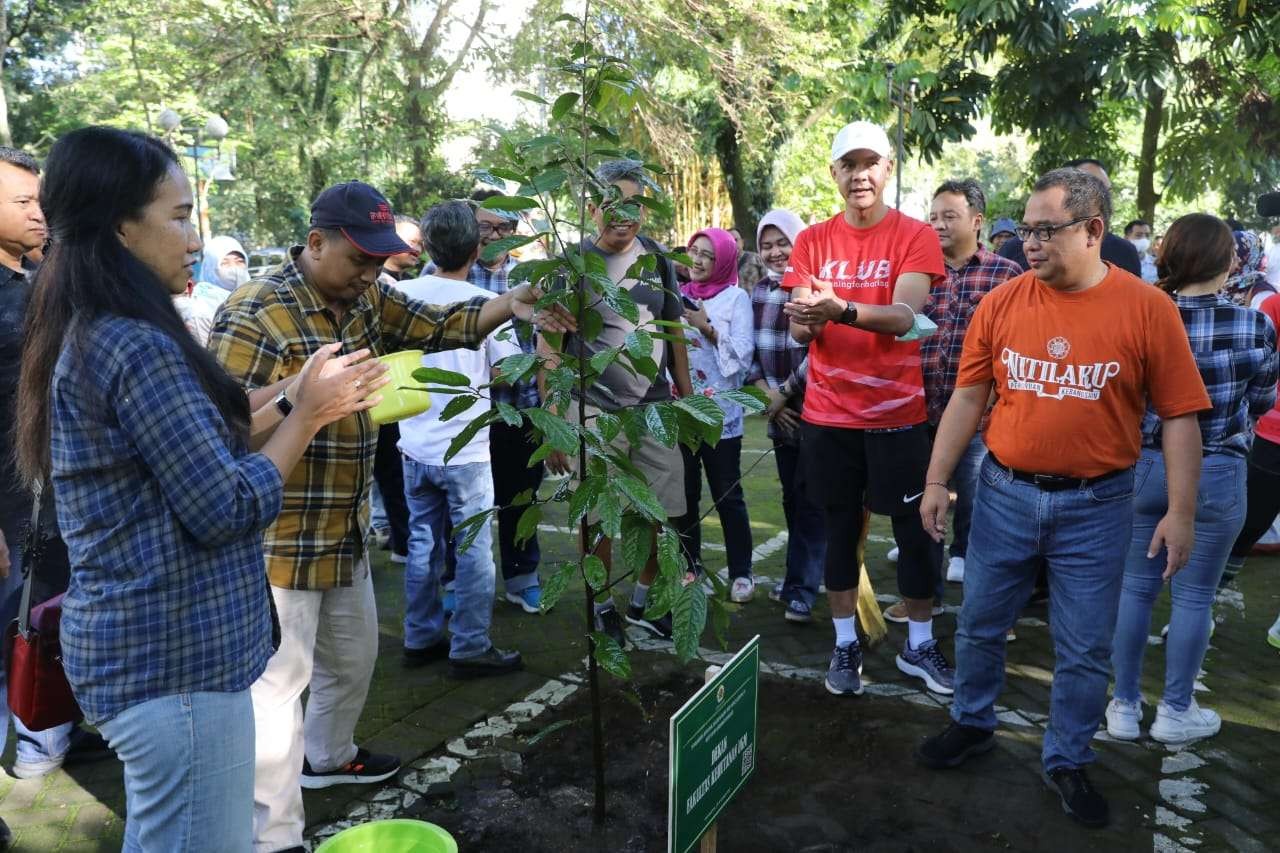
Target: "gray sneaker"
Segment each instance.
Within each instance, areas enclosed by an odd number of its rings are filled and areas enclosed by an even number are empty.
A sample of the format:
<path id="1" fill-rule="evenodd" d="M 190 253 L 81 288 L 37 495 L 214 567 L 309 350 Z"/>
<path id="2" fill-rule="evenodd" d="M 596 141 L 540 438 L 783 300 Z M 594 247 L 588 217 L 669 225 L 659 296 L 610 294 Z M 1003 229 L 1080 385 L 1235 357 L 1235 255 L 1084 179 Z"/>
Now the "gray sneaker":
<path id="1" fill-rule="evenodd" d="M 929 690 L 940 694 L 951 695 L 954 691 L 954 669 L 945 658 L 936 639 L 924 643 L 919 649 L 912 650 L 908 641 L 901 652 L 896 658 L 896 664 L 900 671 L 909 675 L 916 676 L 924 681 Z"/>
<path id="2" fill-rule="evenodd" d="M 859 695 L 864 691 L 860 678 L 863 662 L 860 644 L 856 642 L 846 646 L 838 646 L 834 649 L 825 682 L 826 689 L 831 693 L 837 695 Z"/>

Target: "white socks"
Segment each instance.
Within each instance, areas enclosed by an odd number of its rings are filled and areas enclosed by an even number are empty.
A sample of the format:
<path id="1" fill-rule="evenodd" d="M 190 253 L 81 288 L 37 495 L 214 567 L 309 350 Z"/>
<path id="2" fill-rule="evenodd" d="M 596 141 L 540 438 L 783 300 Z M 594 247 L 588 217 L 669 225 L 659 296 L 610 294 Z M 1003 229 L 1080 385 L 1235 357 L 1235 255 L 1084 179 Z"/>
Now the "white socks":
<path id="1" fill-rule="evenodd" d="M 909 636 L 908 639 L 910 650 L 917 650 L 924 644 L 933 639 L 932 630 L 932 619 L 921 622 L 908 621 Z"/>
<path id="2" fill-rule="evenodd" d="M 833 618 L 836 635 L 836 646 L 847 646 L 857 642 L 856 623 L 856 614 L 845 618 Z"/>
<path id="3" fill-rule="evenodd" d="M 631 602 L 632 606 L 640 608 L 644 607 L 646 603 L 649 586 L 641 584 L 637 582 L 634 586 Z"/>

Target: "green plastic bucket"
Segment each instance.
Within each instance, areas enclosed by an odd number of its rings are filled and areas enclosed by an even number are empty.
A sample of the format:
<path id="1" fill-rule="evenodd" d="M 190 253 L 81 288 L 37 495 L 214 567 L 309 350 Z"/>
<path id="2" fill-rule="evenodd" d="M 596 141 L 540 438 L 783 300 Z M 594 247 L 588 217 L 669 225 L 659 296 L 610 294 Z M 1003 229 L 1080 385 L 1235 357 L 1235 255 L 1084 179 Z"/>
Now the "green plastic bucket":
<path id="1" fill-rule="evenodd" d="M 315 853 L 458 853 L 457 843 L 447 831 L 437 825 L 422 821 L 406 819 L 392 819 L 372 822 L 349 828 L 326 840 L 315 849 Z"/>
<path id="2" fill-rule="evenodd" d="M 374 424 L 390 424 L 423 413 L 430 407 L 430 395 L 422 384 L 412 378 L 413 371 L 422 366 L 423 350 L 407 350 L 379 357 L 379 360 L 388 366 L 391 382 L 378 391 L 384 399 L 368 412 Z"/>

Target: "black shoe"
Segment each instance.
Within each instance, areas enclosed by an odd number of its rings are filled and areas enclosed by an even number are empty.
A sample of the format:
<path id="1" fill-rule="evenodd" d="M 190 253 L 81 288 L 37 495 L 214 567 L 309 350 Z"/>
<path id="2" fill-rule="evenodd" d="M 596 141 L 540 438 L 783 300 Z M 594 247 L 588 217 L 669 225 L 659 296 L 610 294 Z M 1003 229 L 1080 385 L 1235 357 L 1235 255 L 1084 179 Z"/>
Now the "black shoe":
<path id="1" fill-rule="evenodd" d="M 415 668 L 425 666 L 448 657 L 450 646 L 449 640 L 442 640 L 430 646 L 420 649 L 416 649 L 405 646 L 403 652 L 402 665 L 407 668 Z"/>
<path id="2" fill-rule="evenodd" d="M 1063 767 L 1045 774 L 1046 783 L 1058 793 L 1065 813 L 1072 818 L 1086 827 L 1097 828 L 1106 826 L 1109 821 L 1109 807 L 1105 798 L 1093 787 L 1083 768 L 1067 768 Z"/>
<path id="3" fill-rule="evenodd" d="M 6 823 L 0 818 L 0 850 L 7 849 L 10 845 L 12 841 L 12 832 Z"/>
<path id="4" fill-rule="evenodd" d="M 65 758 L 64 765 L 72 765 L 100 761 L 111 757 L 115 754 L 105 739 L 98 733 L 76 726 L 69 735 L 70 746 Z"/>
<path id="5" fill-rule="evenodd" d="M 673 636 L 672 619 L 670 613 L 656 619 L 647 619 L 644 614 L 644 608 L 633 604 L 628 606 L 625 620 L 648 631 L 659 639 L 671 640 Z"/>
<path id="6" fill-rule="evenodd" d="M 492 645 L 487 651 L 480 655 L 462 659 L 450 659 L 449 676 L 456 679 L 468 679 L 502 675 L 523 669 L 522 657 L 518 651 L 504 651 Z"/>
<path id="7" fill-rule="evenodd" d="M 596 610 L 594 618 L 595 630 L 604 633 L 616 642 L 623 649 L 627 648 L 629 642 L 623 626 L 621 618 L 612 602 L 605 607 Z"/>
<path id="8" fill-rule="evenodd" d="M 943 732 L 923 741 L 916 751 L 916 757 L 919 763 L 934 769 L 943 769 L 957 767 L 971 756 L 987 752 L 995 746 L 994 732 L 953 722 Z"/>
<path id="9" fill-rule="evenodd" d="M 399 757 L 382 754 L 373 754 L 363 748 L 358 748 L 354 759 L 341 767 L 325 772 L 317 772 L 312 769 L 308 760 L 304 758 L 304 765 L 300 780 L 301 787 L 308 789 L 319 789 L 342 784 L 369 784 L 383 781 L 395 775 L 401 767 Z"/>

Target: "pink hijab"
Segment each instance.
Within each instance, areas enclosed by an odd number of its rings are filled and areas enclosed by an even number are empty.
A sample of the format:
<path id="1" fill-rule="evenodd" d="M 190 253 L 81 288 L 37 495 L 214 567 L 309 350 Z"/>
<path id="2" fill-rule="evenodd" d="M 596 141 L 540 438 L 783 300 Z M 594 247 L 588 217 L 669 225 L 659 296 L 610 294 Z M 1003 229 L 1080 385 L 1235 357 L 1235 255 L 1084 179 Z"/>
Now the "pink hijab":
<path id="1" fill-rule="evenodd" d="M 699 282 L 690 281 L 681 289 L 685 295 L 698 300 L 709 299 L 729 287 L 736 286 L 738 281 L 738 272 L 737 265 L 738 255 L 736 241 L 732 235 L 724 230 L 716 228 L 708 228 L 695 233 L 689 240 L 687 245 L 691 245 L 699 237 L 705 237 L 711 242 L 715 258 L 710 279 Z"/>

